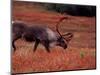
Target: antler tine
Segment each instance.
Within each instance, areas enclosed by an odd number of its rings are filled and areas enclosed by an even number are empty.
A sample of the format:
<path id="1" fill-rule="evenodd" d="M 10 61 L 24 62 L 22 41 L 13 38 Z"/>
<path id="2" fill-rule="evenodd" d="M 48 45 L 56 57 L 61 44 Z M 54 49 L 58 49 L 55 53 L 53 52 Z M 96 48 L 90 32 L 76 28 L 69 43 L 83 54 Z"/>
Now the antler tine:
<path id="1" fill-rule="evenodd" d="M 68 17 L 62 17 L 56 25 L 56 30 L 59 34 L 61 36 L 62 38 L 62 36 L 58 29 L 58 26 L 60 23 L 61 22 L 65 19 L 68 19 Z"/>
<path id="2" fill-rule="evenodd" d="M 65 33 L 67 34 L 63 34 L 62 36 L 66 36 L 70 35 L 74 36 L 73 35 L 72 33 Z"/>
<path id="3" fill-rule="evenodd" d="M 66 34 L 62 35 L 64 36 L 69 36 L 66 38 L 62 37 L 68 42 L 72 39 L 73 35 L 72 33 L 68 33 Z"/>

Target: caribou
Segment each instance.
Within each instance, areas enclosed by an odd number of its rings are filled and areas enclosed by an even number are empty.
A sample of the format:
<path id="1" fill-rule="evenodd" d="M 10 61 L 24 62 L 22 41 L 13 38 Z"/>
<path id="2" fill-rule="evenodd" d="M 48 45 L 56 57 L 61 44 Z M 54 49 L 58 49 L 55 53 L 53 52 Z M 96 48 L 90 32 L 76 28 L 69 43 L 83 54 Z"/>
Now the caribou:
<path id="1" fill-rule="evenodd" d="M 58 25 L 60 25 L 61 22 L 65 19 L 67 19 L 67 17 L 64 17 L 60 19 L 58 23 L 57 21 L 56 28 L 56 32 L 55 32 L 51 29 L 47 27 L 39 26 L 34 26 L 36 25 L 32 26 L 29 26 L 23 22 L 19 21 L 13 21 L 12 24 L 13 25 L 12 28 L 12 38 L 13 36 L 12 42 L 12 46 L 14 49 L 15 52 L 16 50 L 15 42 L 19 39 L 22 38 L 27 41 L 30 42 L 35 42 L 34 46 L 33 51 L 37 51 L 36 50 L 39 44 L 42 44 L 45 48 L 47 52 L 50 52 L 50 47 L 59 46 L 65 49 L 66 49 L 69 42 L 72 38 L 73 36 L 73 34 L 71 33 L 62 34 L 60 33 Z M 65 38 L 66 35 L 67 38 Z"/>

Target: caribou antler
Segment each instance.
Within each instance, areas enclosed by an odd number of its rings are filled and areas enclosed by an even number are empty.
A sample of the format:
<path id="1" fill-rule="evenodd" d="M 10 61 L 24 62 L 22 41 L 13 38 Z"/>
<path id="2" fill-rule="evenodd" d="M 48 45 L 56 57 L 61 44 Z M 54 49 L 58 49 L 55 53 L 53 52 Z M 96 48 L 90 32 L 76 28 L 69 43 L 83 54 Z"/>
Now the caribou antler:
<path id="1" fill-rule="evenodd" d="M 65 19 L 68 19 L 68 17 L 63 17 L 63 19 L 62 17 L 56 25 L 56 30 L 59 34 L 60 36 L 64 38 L 68 43 L 71 39 L 72 39 L 73 35 L 72 33 L 63 34 L 63 35 L 59 32 L 58 27 L 59 29 L 58 25 Z M 65 38 L 62 36 L 67 36 L 67 38 Z"/>
<path id="2" fill-rule="evenodd" d="M 58 25 L 65 19 L 68 19 L 68 17 L 62 17 L 56 25 L 56 30 L 59 34 L 61 36 L 62 38 L 62 36 L 58 29 Z"/>
<path id="3" fill-rule="evenodd" d="M 61 36 L 67 36 L 66 38 L 62 37 L 68 42 L 72 39 L 73 35 L 72 33 L 68 33 Z"/>

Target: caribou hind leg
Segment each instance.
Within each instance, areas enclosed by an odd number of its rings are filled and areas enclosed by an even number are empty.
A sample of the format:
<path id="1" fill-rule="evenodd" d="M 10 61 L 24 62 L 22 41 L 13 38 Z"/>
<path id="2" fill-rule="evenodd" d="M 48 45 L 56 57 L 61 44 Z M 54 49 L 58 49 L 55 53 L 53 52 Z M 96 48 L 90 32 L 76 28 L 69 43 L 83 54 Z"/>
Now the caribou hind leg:
<path id="1" fill-rule="evenodd" d="M 12 41 L 12 47 L 14 48 L 14 52 L 16 49 L 15 44 L 15 40 Z"/>
<path id="2" fill-rule="evenodd" d="M 16 37 L 12 42 L 12 46 L 14 49 L 14 53 L 16 50 L 15 41 L 16 41 L 21 37 Z"/>

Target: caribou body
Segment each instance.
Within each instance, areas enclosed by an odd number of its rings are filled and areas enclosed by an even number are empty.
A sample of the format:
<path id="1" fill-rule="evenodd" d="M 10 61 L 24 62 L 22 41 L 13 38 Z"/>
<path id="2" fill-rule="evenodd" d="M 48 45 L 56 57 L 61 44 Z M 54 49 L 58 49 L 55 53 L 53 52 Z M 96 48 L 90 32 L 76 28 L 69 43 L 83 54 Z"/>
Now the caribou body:
<path id="1" fill-rule="evenodd" d="M 14 49 L 14 52 L 16 50 L 15 41 L 21 38 L 23 38 L 27 41 L 31 42 L 35 42 L 34 49 L 33 49 L 35 52 L 40 42 L 43 46 L 44 46 L 47 51 L 50 52 L 50 48 L 49 50 L 50 47 L 59 46 L 64 48 L 65 50 L 67 47 L 68 42 L 71 40 L 71 39 L 73 35 L 72 33 L 69 33 L 61 35 L 58 29 L 58 26 L 60 22 L 64 19 L 65 19 L 67 18 L 64 18 L 60 19 L 61 20 L 57 23 L 56 27 L 56 31 L 58 32 L 55 32 L 51 29 L 47 27 L 37 26 L 28 26 L 24 23 L 23 22 L 13 21 L 12 34 L 13 36 L 12 45 Z M 64 36 L 67 36 L 67 38 L 64 38 Z"/>

